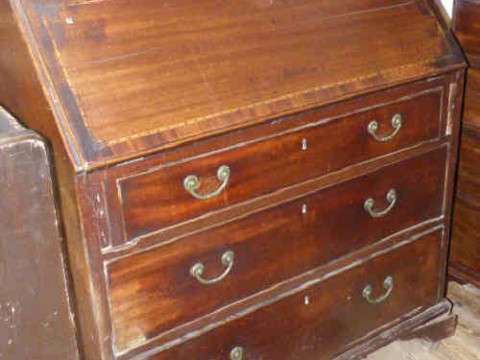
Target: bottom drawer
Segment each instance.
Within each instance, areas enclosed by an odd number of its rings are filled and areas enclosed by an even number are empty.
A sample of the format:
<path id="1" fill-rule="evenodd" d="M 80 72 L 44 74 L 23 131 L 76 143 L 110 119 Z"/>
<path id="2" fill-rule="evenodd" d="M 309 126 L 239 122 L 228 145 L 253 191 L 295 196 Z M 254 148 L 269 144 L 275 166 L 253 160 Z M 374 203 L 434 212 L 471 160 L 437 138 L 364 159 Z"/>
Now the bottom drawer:
<path id="1" fill-rule="evenodd" d="M 412 310 L 422 306 L 426 307 L 432 305 L 438 300 L 439 246 L 443 234 L 443 230 L 436 230 L 413 241 L 399 246 L 353 267 L 319 282 L 303 290 L 229 322 L 183 344 L 167 349 L 156 355 L 149 357 L 150 360 L 173 360 L 180 359 L 203 360 L 291 360 L 295 359 L 310 360 L 329 359 L 342 351 L 355 340 L 373 330 L 394 320 Z"/>

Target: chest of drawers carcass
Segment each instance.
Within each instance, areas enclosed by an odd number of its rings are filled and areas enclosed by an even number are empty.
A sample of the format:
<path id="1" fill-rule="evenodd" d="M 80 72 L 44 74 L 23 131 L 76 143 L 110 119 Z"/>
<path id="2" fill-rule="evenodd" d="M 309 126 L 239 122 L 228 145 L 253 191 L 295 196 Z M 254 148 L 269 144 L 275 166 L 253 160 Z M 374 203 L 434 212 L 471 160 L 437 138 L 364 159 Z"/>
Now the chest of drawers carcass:
<path id="1" fill-rule="evenodd" d="M 457 45 L 439 17 L 436 3 L 424 0 L 191 1 L 187 0 L 3 0 L 1 22 L 8 35 L 2 36 L 1 103 L 30 126 L 45 134 L 52 143 L 84 357 L 88 360 L 139 359 L 249 360 L 354 358 L 417 329 L 450 309 L 444 295 L 452 191 L 465 63 Z"/>

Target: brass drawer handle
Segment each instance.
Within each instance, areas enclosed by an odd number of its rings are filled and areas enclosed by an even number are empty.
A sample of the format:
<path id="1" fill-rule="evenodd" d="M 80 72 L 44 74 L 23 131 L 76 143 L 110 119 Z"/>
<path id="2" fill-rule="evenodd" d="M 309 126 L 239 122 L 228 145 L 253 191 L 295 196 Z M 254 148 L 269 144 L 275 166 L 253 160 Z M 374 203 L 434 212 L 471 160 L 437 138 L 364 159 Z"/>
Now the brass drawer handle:
<path id="1" fill-rule="evenodd" d="M 375 218 L 381 217 L 387 214 L 392 210 L 395 205 L 397 199 L 396 190 L 392 188 L 388 192 L 386 196 L 386 199 L 389 204 L 389 205 L 386 209 L 379 211 L 374 210 L 373 208 L 375 204 L 375 203 L 374 199 L 370 198 L 365 201 L 364 206 L 365 211 L 367 211 L 370 215 L 371 216 Z"/>
<path id="2" fill-rule="evenodd" d="M 234 251 L 227 251 L 221 256 L 221 261 L 223 265 L 228 266 L 223 273 L 217 277 L 209 279 L 205 279 L 202 277 L 205 265 L 203 263 L 199 262 L 192 266 L 190 270 L 190 274 L 195 278 L 202 284 L 212 284 L 222 280 L 228 275 L 232 268 L 234 263 Z"/>
<path id="3" fill-rule="evenodd" d="M 235 347 L 230 351 L 230 360 L 242 360 L 244 351 L 243 347 L 239 346 Z"/>
<path id="4" fill-rule="evenodd" d="M 365 298 L 369 303 L 373 304 L 377 304 L 382 302 L 386 300 L 390 295 L 393 290 L 394 285 L 393 284 L 393 280 L 392 276 L 387 276 L 384 281 L 383 283 L 383 287 L 386 291 L 385 293 L 376 298 L 371 298 L 372 292 L 372 286 L 370 285 L 365 286 L 363 290 L 363 298 Z"/>
<path id="5" fill-rule="evenodd" d="M 376 134 L 376 132 L 378 128 L 378 123 L 376 120 L 372 120 L 368 125 L 368 132 L 372 135 L 374 139 L 380 142 L 385 142 L 390 140 L 397 134 L 400 129 L 402 125 L 402 115 L 400 114 L 395 114 L 392 118 L 391 123 L 394 130 L 391 134 L 383 136 L 380 136 Z"/>
<path id="6" fill-rule="evenodd" d="M 219 194 L 226 186 L 228 182 L 230 174 L 230 170 L 229 166 L 225 165 L 221 165 L 217 171 L 217 180 L 221 181 L 221 185 L 217 189 L 210 193 L 205 194 L 201 194 L 196 191 L 199 181 L 198 177 L 195 175 L 189 175 L 184 179 L 183 183 L 185 190 L 189 192 L 193 196 L 198 199 L 207 199 L 215 196 Z"/>

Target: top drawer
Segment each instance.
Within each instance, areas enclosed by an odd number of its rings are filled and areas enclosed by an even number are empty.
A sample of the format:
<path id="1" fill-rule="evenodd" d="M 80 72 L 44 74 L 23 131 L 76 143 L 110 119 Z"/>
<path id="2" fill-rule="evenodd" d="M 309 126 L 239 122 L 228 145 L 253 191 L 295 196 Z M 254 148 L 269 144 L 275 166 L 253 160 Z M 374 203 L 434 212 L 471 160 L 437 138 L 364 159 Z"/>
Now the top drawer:
<path id="1" fill-rule="evenodd" d="M 208 211 L 221 208 L 314 177 L 421 142 L 437 138 L 439 134 L 442 97 L 443 88 L 439 87 L 407 97 L 398 98 L 391 101 L 334 118 L 322 119 L 301 128 L 260 141 L 236 146 L 217 152 L 156 168 L 144 173 L 118 180 L 118 184 L 122 202 L 126 236 L 128 240 L 203 214 Z M 298 115 L 298 117 L 312 117 L 312 112 Z"/>

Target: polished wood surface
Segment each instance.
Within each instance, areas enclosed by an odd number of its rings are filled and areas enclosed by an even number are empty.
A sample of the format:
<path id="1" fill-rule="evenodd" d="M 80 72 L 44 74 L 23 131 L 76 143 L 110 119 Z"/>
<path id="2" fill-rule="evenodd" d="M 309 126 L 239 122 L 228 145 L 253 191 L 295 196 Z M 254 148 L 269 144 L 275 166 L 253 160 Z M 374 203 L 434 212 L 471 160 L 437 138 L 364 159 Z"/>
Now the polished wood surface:
<path id="1" fill-rule="evenodd" d="M 458 0 L 455 5 L 454 30 L 462 45 L 471 65 L 467 72 L 465 100 L 463 118 L 463 126 L 458 173 L 456 200 L 454 211 L 452 234 L 452 242 L 450 260 L 451 276 L 462 281 L 469 281 L 480 286 L 480 60 L 480 1 L 470 1 Z"/>
<path id="2" fill-rule="evenodd" d="M 159 334 L 268 287 L 326 263 L 405 228 L 440 216 L 443 196 L 446 149 L 443 148 L 382 169 L 374 173 L 277 207 L 176 241 L 147 252 L 121 259 L 109 264 L 107 269 L 116 345 L 120 350 Z M 202 285 L 189 274 L 191 266 L 200 261 L 205 264 L 204 277 L 211 278 L 223 273 L 226 266 L 219 261 L 224 251 L 233 251 L 235 255 L 233 268 L 225 280 L 211 286 Z M 389 205 L 385 200 L 385 195 L 392 187 L 397 191 L 398 201 L 386 217 L 372 218 L 363 207 L 365 200 L 370 197 L 376 200 L 376 208 L 383 209 Z M 211 297 L 211 291 L 216 293 L 216 297 Z M 353 224 L 346 228 L 343 223 Z"/>
<path id="3" fill-rule="evenodd" d="M 367 352 L 448 311 L 448 303 L 443 299 L 447 248 L 465 63 L 456 43 L 429 0 L 318 0 L 267 2 L 253 0 L 234 2 L 127 0 L 1 0 L 2 54 L 0 58 L 0 102 L 27 124 L 47 136 L 53 146 L 59 194 L 78 311 L 76 315 L 85 360 L 127 360 L 183 354 L 201 354 L 213 349 L 208 341 L 225 333 L 225 341 L 241 336 L 236 325 L 243 321 L 259 332 L 258 345 L 274 356 L 262 325 L 263 318 L 280 329 L 295 329 L 287 340 L 292 359 L 307 348 L 309 357 Z M 201 235 L 234 229 L 246 240 L 248 231 L 262 233 L 268 224 L 249 223 L 250 229 L 240 228 L 237 222 L 289 208 L 271 221 L 275 229 L 283 218 L 294 232 L 301 199 L 337 190 L 324 206 L 312 200 L 306 208 L 321 213 L 323 206 L 344 212 L 348 204 L 362 204 L 368 196 L 374 196 L 377 207 L 385 206 L 385 188 L 390 178 L 407 185 L 414 181 L 409 169 L 382 178 L 380 171 L 428 154 L 438 154 L 416 180 L 423 185 L 429 178 L 444 189 L 424 185 L 425 195 L 415 183 L 407 191 L 418 201 L 389 226 L 348 236 L 348 222 L 332 228 L 348 239 L 337 244 L 318 233 L 306 242 L 289 238 L 281 245 L 267 249 L 278 271 L 267 276 L 258 271 L 254 253 L 246 250 L 243 257 L 251 260 L 252 291 L 241 287 L 237 298 L 224 307 L 202 293 L 198 308 L 207 312 L 203 317 L 190 308 L 177 316 L 182 325 L 161 326 L 164 320 L 151 315 L 153 328 L 130 343 L 117 343 L 110 294 L 109 266 L 154 254 L 166 245 L 192 259 L 172 256 L 172 262 L 187 265 L 171 278 L 171 295 L 158 284 L 164 304 L 176 296 L 174 291 L 198 257 L 217 275 L 219 251 L 230 243 L 230 232 L 222 241 Z M 351 302 L 339 293 L 349 280 L 372 281 L 377 290 L 389 269 L 418 284 L 418 294 L 436 294 L 407 298 L 405 285 L 400 286 L 401 304 L 380 312 L 371 309 L 359 323 L 351 334 L 334 325 L 337 314 L 340 320 Z M 194 197 L 164 205 L 163 199 L 178 199 L 184 177 L 192 173 L 202 175 L 201 193 L 219 185 L 214 176 L 219 162 L 243 161 L 232 173 L 243 180 L 218 197 L 230 196 L 222 204 L 196 206 Z M 279 309 L 288 317 L 288 308 L 299 309 L 294 296 L 327 278 L 334 279 L 325 289 L 332 290 L 331 299 L 313 308 L 322 316 L 305 318 L 301 326 L 308 330 L 320 326 L 318 320 L 330 315 L 329 302 L 339 298 L 321 338 L 298 330 L 300 319 L 283 318 L 269 309 Z M 275 254 L 296 243 L 298 253 L 308 253 L 299 245 L 312 246 L 315 237 L 333 258 L 280 268 Z M 383 144 L 369 143 L 365 116 L 377 116 L 381 136 L 391 132 L 390 120 L 397 104 L 409 114 L 400 132 Z M 437 230 L 433 246 L 418 246 L 419 256 L 407 257 L 397 244 Z M 356 193 L 366 189 L 354 181 L 374 177 L 377 188 L 370 194 Z M 141 287 L 142 260 L 126 281 Z M 310 135 L 305 153 L 299 133 L 304 131 Z M 405 260 L 387 261 L 387 254 L 397 254 Z M 282 181 L 266 183 L 262 176 L 272 179 L 275 174 Z M 151 270 L 163 267 L 152 256 Z M 319 220 L 315 223 L 324 230 L 330 225 Z M 411 263 L 416 272 L 398 266 Z M 411 312 L 408 304 L 424 306 Z M 308 160 L 302 168 L 299 153 Z M 253 247 L 262 241 L 242 242 Z M 177 271 L 169 266 L 162 274 Z M 388 217 L 376 221 L 388 224 Z M 338 339 L 329 345 L 328 338 Z"/>
<path id="4" fill-rule="evenodd" d="M 87 169 L 130 158 L 210 134 L 256 123 L 263 120 L 367 92 L 372 89 L 438 74 L 446 69 L 457 69 L 463 65 L 454 43 L 446 38 L 433 13 L 424 0 L 373 0 L 332 2 L 327 0 L 284 1 L 272 3 L 257 1 L 200 2 L 196 1 L 118 0 L 98 1 L 14 0 L 25 31 L 36 32 L 36 55 L 51 76 L 45 79 L 53 90 L 58 124 L 69 138 L 64 139 L 76 168 Z"/>
<path id="5" fill-rule="evenodd" d="M 417 94 L 403 95 L 401 99 L 390 99 L 385 105 L 379 104 L 373 109 L 359 110 L 355 113 L 335 119 L 319 119 L 319 111 L 298 115 L 309 120 L 308 126 L 304 129 L 251 144 L 233 147 L 229 150 L 174 164 L 170 166 L 161 166 L 157 171 L 153 168 L 147 173 L 119 180 L 119 190 L 122 201 L 126 235 L 128 240 L 218 208 L 223 207 L 302 181 L 342 168 L 346 166 L 426 141 L 438 138 L 441 124 L 440 112 L 443 99 L 443 87 L 436 87 Z M 222 164 L 230 167 L 230 175 L 226 187 L 219 195 L 207 200 L 198 200 L 185 190 L 183 184 L 185 177 L 194 173 L 199 179 L 198 193 L 207 195 L 222 184 L 217 178 L 217 170 Z M 376 140 L 368 131 L 368 126 L 374 119 L 378 124 L 378 136 L 386 136 L 393 133 L 392 120 L 396 114 L 401 115 L 401 128 L 391 141 L 383 142 Z M 268 163 L 269 171 L 265 171 L 265 163 Z"/>
<path id="6" fill-rule="evenodd" d="M 194 358 L 195 359 L 228 359 L 230 350 L 236 346 L 243 346 L 246 359 L 330 359 L 337 355 L 338 349 L 350 343 L 381 326 L 393 321 L 402 315 L 414 310 L 425 309 L 437 300 L 439 245 L 442 232 L 436 231 L 341 273 L 317 282 L 303 290 L 230 322 L 219 328 L 176 347 L 164 351 L 158 355 L 149 357 L 149 360 Z M 384 279 L 391 274 L 393 278 L 393 290 L 384 303 L 370 304 L 361 295 L 366 285 L 371 284 L 374 298 L 386 292 L 383 286 Z"/>
<path id="7" fill-rule="evenodd" d="M 274 196 L 290 181 L 313 179 L 310 173 L 321 170 L 331 176 L 345 171 L 354 175 L 359 173 L 353 169 L 361 164 L 381 161 L 386 150 L 393 150 L 395 154 L 409 151 L 422 144 L 436 141 L 431 129 L 437 129 L 437 138 L 449 131 L 452 124 L 447 116 L 451 100 L 451 76 L 442 76 L 432 79 L 390 89 L 311 111 L 278 119 L 257 126 L 195 142 L 195 146 L 184 146 L 130 163 L 126 166 L 113 167 L 105 169 L 108 222 L 124 225 L 113 228 L 109 243 L 102 244 L 109 252 L 124 244 L 130 245 L 144 242 L 145 238 L 158 235 L 169 229 L 191 226 L 200 222 L 205 226 L 214 223 L 217 219 L 211 214 L 226 211 L 236 206 L 242 207 L 243 202 L 235 201 L 235 196 L 248 199 L 248 194 L 253 195 L 260 185 L 266 190 L 263 195 Z M 402 128 L 390 141 L 376 142 L 366 130 L 373 117 L 359 118 L 358 115 L 374 113 L 382 109 L 397 110 L 395 106 L 412 105 L 423 99 L 421 103 L 429 108 L 431 113 L 403 120 Z M 230 165 L 234 155 L 243 162 L 232 172 L 227 186 L 220 195 L 207 200 L 197 200 L 183 189 L 183 179 L 190 174 L 202 174 L 199 192 L 207 192 L 219 185 L 216 173 L 222 162 L 212 163 L 212 159 L 221 159 Z M 392 134 L 392 112 L 388 113 L 386 121 L 379 121 L 379 135 Z M 424 101 L 435 94 L 441 94 L 439 109 L 430 108 L 434 105 Z M 136 185 L 131 194 L 122 194 L 122 188 L 132 182 L 133 186 L 138 182 L 143 184 L 144 188 Z M 414 136 L 418 142 L 402 146 L 405 136 L 410 139 Z M 341 141 L 335 131 L 342 132 L 342 136 L 349 139 L 348 147 Z M 364 152 L 373 155 L 354 164 L 350 158 L 362 159 Z M 321 129 L 334 131 L 331 138 L 321 135 Z M 358 120 L 358 124 L 340 123 L 344 118 Z M 364 145 L 355 153 L 349 150 L 349 146 L 357 148 L 356 142 Z M 259 161 L 259 155 L 251 150 L 263 149 L 263 161 Z M 294 135 L 300 133 L 315 133 L 316 137 L 305 137 Z M 336 170 L 334 165 L 339 162 L 351 165 Z M 292 139 L 281 147 L 276 144 L 280 139 Z M 264 170 L 266 162 L 270 166 L 276 177 Z M 166 181 L 175 171 L 179 173 L 174 181 Z M 191 215 L 188 221 L 178 223 L 177 219 Z M 288 166 L 297 170 L 286 173 L 283 169 Z M 439 119 L 429 118 L 434 113 L 439 113 Z M 190 172 L 182 171 L 183 167 L 191 166 Z M 166 222 L 166 227 L 157 226 L 160 221 Z M 302 142 L 303 138 L 307 141 L 305 151 Z M 178 194 L 177 203 L 170 200 Z M 329 143 L 330 147 L 324 145 L 320 138 Z M 246 177 L 238 175 L 245 172 L 251 175 Z M 325 164 L 323 156 L 331 160 Z M 419 136 L 410 135 L 411 129 Z M 426 139 L 427 133 L 432 133 L 432 137 Z M 264 178 L 271 179 L 271 183 L 266 183 Z M 254 160 L 250 160 L 250 154 L 254 154 Z M 205 168 L 200 166 L 203 162 L 207 163 Z M 424 125 L 419 129 L 416 123 Z M 392 102 L 393 109 L 387 106 Z M 336 182 L 345 177 L 339 176 Z M 347 132 L 352 128 L 357 131 Z M 291 161 L 290 156 L 298 161 Z M 238 185 L 232 188 L 233 182 Z M 147 179 L 155 180 L 147 183 Z M 232 155 L 231 160 L 226 154 Z"/>

